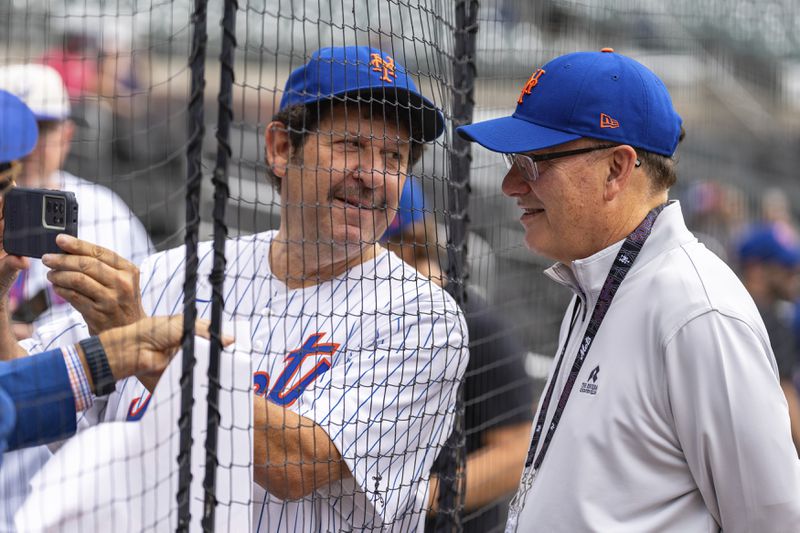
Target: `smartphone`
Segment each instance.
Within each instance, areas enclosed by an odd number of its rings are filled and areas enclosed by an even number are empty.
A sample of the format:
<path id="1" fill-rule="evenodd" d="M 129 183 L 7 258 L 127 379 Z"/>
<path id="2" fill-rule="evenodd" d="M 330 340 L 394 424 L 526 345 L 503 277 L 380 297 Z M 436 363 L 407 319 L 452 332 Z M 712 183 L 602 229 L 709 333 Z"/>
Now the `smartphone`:
<path id="1" fill-rule="evenodd" d="M 62 232 L 77 237 L 78 213 L 78 204 L 75 196 L 72 192 L 56 190 L 13 187 L 5 193 L 3 204 L 4 225 L 3 238 L 3 247 L 7 254 L 39 258 L 46 253 L 64 253 L 55 243 L 56 236 Z"/>

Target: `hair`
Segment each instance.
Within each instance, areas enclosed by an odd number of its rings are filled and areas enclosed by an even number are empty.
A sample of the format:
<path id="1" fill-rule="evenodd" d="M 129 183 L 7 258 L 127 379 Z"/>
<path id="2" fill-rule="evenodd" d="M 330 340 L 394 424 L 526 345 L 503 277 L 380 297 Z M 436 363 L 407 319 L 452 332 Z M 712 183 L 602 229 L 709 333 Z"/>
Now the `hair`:
<path id="1" fill-rule="evenodd" d="M 40 136 L 47 134 L 53 131 L 61 125 L 65 120 L 53 119 L 44 119 L 42 120 L 37 120 L 38 131 Z"/>
<path id="2" fill-rule="evenodd" d="M 388 104 L 378 101 L 365 102 L 351 101 L 338 101 L 328 100 L 311 104 L 299 104 L 288 106 L 274 114 L 271 120 L 284 124 L 291 147 L 291 159 L 296 161 L 308 136 L 318 131 L 319 124 L 330 115 L 334 106 L 346 105 L 357 106 L 363 116 L 372 117 L 381 117 L 387 122 L 398 122 L 404 124 L 409 132 L 413 131 L 407 113 L 403 113 L 404 108 L 396 104 Z M 424 145 L 422 141 L 411 139 L 407 172 L 419 161 L 424 150 Z M 280 193 L 282 179 L 274 173 L 271 163 L 266 159 L 266 174 L 268 182 Z"/>
<path id="3" fill-rule="evenodd" d="M 666 156 L 634 147 L 641 164 L 642 169 L 646 171 L 651 180 L 652 187 L 654 192 L 661 192 L 669 189 L 676 183 L 677 179 L 676 167 L 678 160 L 674 154 L 671 156 Z M 682 125 L 680 132 L 678 143 L 682 142 L 685 137 L 686 132 Z"/>

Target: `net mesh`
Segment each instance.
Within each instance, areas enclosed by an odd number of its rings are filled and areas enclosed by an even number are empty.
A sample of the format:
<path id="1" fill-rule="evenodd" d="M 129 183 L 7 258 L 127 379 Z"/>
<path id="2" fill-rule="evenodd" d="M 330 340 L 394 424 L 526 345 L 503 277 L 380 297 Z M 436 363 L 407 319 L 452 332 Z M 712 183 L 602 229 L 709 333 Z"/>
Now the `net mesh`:
<path id="1" fill-rule="evenodd" d="M 76 191 L 80 207 L 79 237 L 101 245 L 139 265 L 141 298 L 147 314 L 183 313 L 186 268 L 197 276 L 194 301 L 199 318 L 211 318 L 214 296 L 222 308 L 212 331 L 235 333 L 236 344 L 219 355 L 203 340 L 178 357 L 197 358 L 193 379 L 171 366 L 161 379 L 161 401 L 131 379 L 79 419 L 88 433 L 79 444 L 6 453 L 0 473 L 0 519 L 9 526 L 27 496 L 30 508 L 58 486 L 58 512 L 81 505 L 80 523 L 90 529 L 110 515 L 130 530 L 199 527 L 201 516 L 222 531 L 243 525 L 255 531 L 360 529 L 502 531 L 509 495 L 515 490 L 527 446 L 533 407 L 547 376 L 569 294 L 541 274 L 551 262 L 527 250 L 515 203 L 500 191 L 505 168 L 498 155 L 457 140 L 454 125 L 511 114 L 524 82 L 539 65 L 562 53 L 611 47 L 648 65 L 665 81 L 687 130 L 672 198 L 680 199 L 690 228 L 711 249 L 735 267 L 737 239 L 752 222 L 773 220 L 794 228 L 800 189 L 796 179 L 800 79 L 797 6 L 789 0 L 764 2 L 548 1 L 351 0 L 344 2 L 116 0 L 112 2 L 17 0 L 0 5 L 0 66 L 46 63 L 60 73 L 68 91 L 69 113 L 40 122 L 39 134 L 65 156 L 57 181 L 29 181 L 30 185 Z M 368 46 L 380 50 L 365 69 L 393 81 L 401 69 L 445 117 L 444 133 L 427 143 L 411 128 L 416 147 L 399 148 L 398 133 L 417 120 L 418 101 L 381 105 L 384 93 L 349 94 L 273 123 L 291 73 L 328 46 Z M 91 331 L 69 314 L 70 305 L 47 285 L 45 268 L 35 262 L 11 291 L 18 337 L 36 336 L 38 350 L 69 344 Z M 337 234 L 350 243 L 339 259 L 355 266 L 331 277 L 310 267 L 337 249 Z M 390 168 L 392 154 L 406 150 L 416 159 L 405 182 Z M 187 176 L 200 178 L 196 212 L 187 208 Z M 370 250 L 377 240 L 423 275 Z M 37 74 L 0 74 L 0 84 L 38 81 Z M 108 498 L 79 483 L 90 478 L 109 483 Z M 152 425 L 137 432 L 107 422 L 129 419 Z M 182 248 L 195 225 L 200 245 L 195 256 Z M 200 9 L 207 9 L 207 41 L 197 42 Z M 103 455 L 111 442 L 125 442 L 123 456 Z M 124 504 L 142 511 L 123 519 L 112 511 Z M 191 475 L 179 476 L 176 458 L 180 450 Z M 55 512 L 24 515 L 30 520 L 59 520 Z M 212 266 L 224 251 L 225 267 L 209 280 Z M 29 481 L 40 470 L 45 478 L 30 495 Z M 319 68 L 345 68 L 349 61 L 332 59 Z M 26 164 L 50 177 L 46 160 Z M 74 132 L 60 128 L 60 118 L 73 118 Z M 208 420 L 218 434 L 207 440 Z M 295 151 L 275 146 L 283 138 Z M 468 331 L 470 359 L 463 358 Z"/>

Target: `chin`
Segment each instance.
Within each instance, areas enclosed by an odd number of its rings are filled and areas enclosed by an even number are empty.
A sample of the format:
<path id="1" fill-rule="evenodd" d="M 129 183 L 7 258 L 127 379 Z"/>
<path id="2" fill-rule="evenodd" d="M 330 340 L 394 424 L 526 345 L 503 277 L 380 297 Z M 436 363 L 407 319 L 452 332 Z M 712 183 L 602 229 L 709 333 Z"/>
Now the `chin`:
<path id="1" fill-rule="evenodd" d="M 377 241 L 376 233 L 372 229 L 368 230 L 358 226 L 341 224 L 335 227 L 330 239 L 334 245 L 351 250 L 359 249 L 372 244 Z"/>
<path id="2" fill-rule="evenodd" d="M 547 246 L 547 244 L 542 242 L 534 237 L 526 235 L 524 242 L 527 249 L 536 254 L 551 260 L 558 261 L 555 253 L 551 246 Z"/>

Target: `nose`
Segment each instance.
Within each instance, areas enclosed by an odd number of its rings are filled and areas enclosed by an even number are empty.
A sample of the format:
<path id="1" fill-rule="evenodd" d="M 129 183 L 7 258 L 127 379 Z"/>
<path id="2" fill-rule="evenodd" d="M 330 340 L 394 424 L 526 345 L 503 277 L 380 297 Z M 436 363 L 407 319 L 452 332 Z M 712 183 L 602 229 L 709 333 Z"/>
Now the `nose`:
<path id="1" fill-rule="evenodd" d="M 525 180 L 522 177 L 519 170 L 514 165 L 507 173 L 503 179 L 501 187 L 503 194 L 509 197 L 518 197 L 523 196 L 531 192 L 530 184 Z"/>
<path id="2" fill-rule="evenodd" d="M 381 165 L 377 164 L 373 165 L 367 164 L 365 165 L 360 165 L 353 175 L 356 179 L 362 183 L 365 188 L 373 190 L 383 186 L 386 182 L 387 178 Z"/>
<path id="3" fill-rule="evenodd" d="M 372 150 L 363 150 L 353 173 L 354 177 L 363 183 L 366 188 L 373 189 L 387 187 L 394 184 L 395 186 L 400 176 L 396 169 L 388 166 L 380 147 L 377 147 Z"/>

